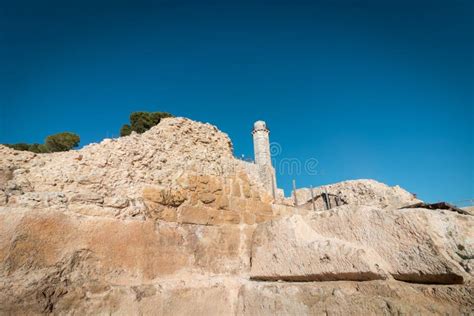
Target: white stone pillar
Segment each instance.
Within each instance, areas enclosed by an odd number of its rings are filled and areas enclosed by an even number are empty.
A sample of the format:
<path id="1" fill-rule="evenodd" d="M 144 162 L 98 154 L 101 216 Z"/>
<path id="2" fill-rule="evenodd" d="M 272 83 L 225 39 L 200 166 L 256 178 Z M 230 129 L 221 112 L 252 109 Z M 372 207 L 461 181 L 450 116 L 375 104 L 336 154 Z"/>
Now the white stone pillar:
<path id="1" fill-rule="evenodd" d="M 270 142 L 269 141 L 269 132 L 264 121 L 258 121 L 254 123 L 254 128 L 252 133 L 253 135 L 254 149 L 255 163 L 260 166 L 271 166 Z"/>
<path id="2" fill-rule="evenodd" d="M 263 183 L 265 188 L 275 197 L 277 187 L 276 182 L 275 172 L 272 164 L 271 157 L 269 136 L 269 132 L 264 121 L 258 121 L 254 123 L 254 127 L 252 132 L 253 136 L 255 164 L 258 166 L 261 180 Z"/>

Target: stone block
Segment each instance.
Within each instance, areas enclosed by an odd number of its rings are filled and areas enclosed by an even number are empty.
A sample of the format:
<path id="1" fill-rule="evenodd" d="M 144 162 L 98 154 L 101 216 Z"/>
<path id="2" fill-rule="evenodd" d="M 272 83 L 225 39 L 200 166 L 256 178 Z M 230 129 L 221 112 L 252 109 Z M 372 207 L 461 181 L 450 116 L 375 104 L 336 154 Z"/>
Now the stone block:
<path id="1" fill-rule="evenodd" d="M 242 213 L 242 220 L 244 224 L 251 225 L 255 224 L 256 220 L 256 218 L 255 214 L 251 213 L 246 211 Z"/>
<path id="2" fill-rule="evenodd" d="M 127 198 L 119 196 L 115 196 L 111 197 L 106 197 L 104 200 L 104 205 L 107 206 L 117 208 L 124 208 L 128 206 L 129 205 L 129 201 Z"/>
<path id="3" fill-rule="evenodd" d="M 216 203 L 215 203 L 217 208 L 222 209 L 228 209 L 229 205 L 229 200 L 227 196 L 223 195 L 218 197 L 217 198 Z"/>
<path id="4" fill-rule="evenodd" d="M 241 192 L 240 185 L 238 181 L 234 180 L 232 183 L 232 196 L 237 197 L 241 197 Z"/>
<path id="5" fill-rule="evenodd" d="M 158 219 L 170 222 L 176 222 L 177 220 L 177 209 L 173 208 L 165 207 L 158 213 Z"/>
<path id="6" fill-rule="evenodd" d="M 205 204 L 209 204 L 215 201 L 216 200 L 216 196 L 214 194 L 210 193 L 202 193 L 199 197 L 200 201 L 204 203 Z"/>
<path id="7" fill-rule="evenodd" d="M 228 224 L 239 224 L 241 219 L 240 213 L 233 211 L 223 211 L 221 217 L 222 215 L 222 222 Z"/>
<path id="8" fill-rule="evenodd" d="M 198 224 L 206 225 L 209 221 L 209 218 L 207 208 L 203 207 L 191 206 L 184 206 L 180 208 L 178 220 L 183 223 Z"/>
<path id="9" fill-rule="evenodd" d="M 185 192 L 181 189 L 174 189 L 162 187 L 153 187 L 149 186 L 144 188 L 143 193 L 143 197 L 145 200 L 149 200 L 166 206 L 177 207 L 181 205 L 186 199 Z"/>
<path id="10" fill-rule="evenodd" d="M 237 212 L 241 212 L 245 211 L 247 207 L 247 203 L 249 200 L 237 197 L 230 197 L 230 202 L 229 209 Z"/>
<path id="11" fill-rule="evenodd" d="M 248 200 L 247 202 L 246 209 L 247 211 L 252 212 L 256 214 L 267 215 L 271 215 L 274 213 L 273 212 L 271 204 L 266 203 L 259 201 L 252 200 Z"/>

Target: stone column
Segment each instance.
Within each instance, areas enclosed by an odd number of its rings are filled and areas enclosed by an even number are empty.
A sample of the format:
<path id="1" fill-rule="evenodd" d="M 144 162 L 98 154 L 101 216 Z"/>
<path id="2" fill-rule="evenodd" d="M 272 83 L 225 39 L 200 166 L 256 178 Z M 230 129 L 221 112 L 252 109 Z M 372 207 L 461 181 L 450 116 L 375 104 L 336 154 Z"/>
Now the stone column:
<path id="1" fill-rule="evenodd" d="M 269 132 L 264 121 L 258 121 L 254 123 L 254 128 L 252 132 L 253 136 L 254 147 L 255 163 L 260 166 L 269 165 L 271 166 L 270 144 L 269 139 Z"/>
<path id="2" fill-rule="evenodd" d="M 259 169 L 260 177 L 266 189 L 275 197 L 276 187 L 276 181 L 274 168 L 272 166 L 271 156 L 270 149 L 269 132 L 264 121 L 258 121 L 254 123 L 254 127 L 252 132 L 253 136 L 254 148 L 255 163 Z"/>

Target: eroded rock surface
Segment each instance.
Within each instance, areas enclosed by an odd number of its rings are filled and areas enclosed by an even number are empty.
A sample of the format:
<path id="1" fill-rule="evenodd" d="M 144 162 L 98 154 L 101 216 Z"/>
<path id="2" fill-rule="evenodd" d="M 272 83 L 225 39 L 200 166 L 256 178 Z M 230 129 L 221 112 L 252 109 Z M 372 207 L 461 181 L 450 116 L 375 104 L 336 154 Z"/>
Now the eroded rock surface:
<path id="1" fill-rule="evenodd" d="M 296 194 L 298 205 L 306 205 L 307 209 L 312 209 L 311 200 L 313 196 L 315 200 L 316 210 L 325 210 L 327 206 L 323 203 L 322 195 L 327 194 L 338 198 L 339 205 L 347 204 L 352 205 L 373 205 L 381 208 L 394 207 L 399 207 L 409 205 L 420 202 L 416 196 L 397 186 L 392 187 L 374 180 L 366 179 L 362 180 L 351 180 L 319 187 L 313 188 L 313 194 L 312 196 L 310 188 L 305 188 L 297 189 Z M 336 202 L 332 198 L 330 207 L 335 207 Z"/>
<path id="2" fill-rule="evenodd" d="M 434 212 L 424 209 L 382 210 L 369 206 L 346 206 L 305 216 L 296 215 L 265 223 L 259 226 L 254 236 L 251 274 L 253 278 L 268 280 L 361 280 L 382 279 L 389 275 L 398 280 L 417 283 L 429 283 L 450 284 L 463 283 L 464 279 L 472 277 L 472 271 L 468 267 L 472 259 L 468 259 L 453 248 L 453 244 L 467 253 L 472 253 L 474 231 L 470 217 L 449 212 Z M 462 232 L 454 235 L 452 227 Z"/>
<path id="3" fill-rule="evenodd" d="M 387 272 L 383 268 L 386 264 L 373 249 L 368 249 L 362 245 L 345 240 L 322 235 L 315 230 L 299 214 L 263 224 L 255 231 L 252 247 L 252 258 L 251 277 L 256 280 L 276 281 L 280 280 L 289 281 L 323 281 L 346 280 L 360 281 L 382 279 L 387 278 Z"/>
<path id="4" fill-rule="evenodd" d="M 316 212 L 294 207 L 286 200 L 275 199 L 264 188 L 251 164 L 234 159 L 229 138 L 213 126 L 181 118 L 168 118 L 144 134 L 105 140 L 76 151 L 40 155 L 12 150 L 0 145 L 0 314 L 99 314 L 200 315 L 426 314 L 473 314 L 474 225 L 472 216 L 439 210 L 397 208 L 419 200 L 405 190 L 368 180 L 351 181 L 327 186 L 324 191 L 341 196 L 346 204 L 327 211 Z M 299 199 L 304 200 L 309 192 L 300 191 Z"/>
<path id="5" fill-rule="evenodd" d="M 377 281 L 355 282 L 338 281 L 336 282 L 312 282 L 308 283 L 270 282 L 257 282 L 245 284 L 240 290 L 239 303 L 239 313 L 246 315 L 420 315 L 441 315 L 445 314 L 450 315 L 467 314 L 472 313 L 472 307 L 474 303 L 474 291 L 473 287 L 445 286 L 431 286 L 389 281 Z"/>

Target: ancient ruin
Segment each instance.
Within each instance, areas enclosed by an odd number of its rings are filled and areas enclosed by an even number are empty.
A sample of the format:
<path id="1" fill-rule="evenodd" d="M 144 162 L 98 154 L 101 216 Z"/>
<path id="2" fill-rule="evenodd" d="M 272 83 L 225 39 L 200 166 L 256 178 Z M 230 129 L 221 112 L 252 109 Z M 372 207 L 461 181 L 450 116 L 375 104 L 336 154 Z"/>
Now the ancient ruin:
<path id="1" fill-rule="evenodd" d="M 182 118 L 167 118 L 147 132 L 103 141 L 74 151 L 43 154 L 16 151 L 0 145 L 0 314 L 12 315 L 35 314 L 250 315 L 278 315 L 444 314 L 474 314 L 474 217 L 469 213 L 459 213 L 448 208 L 422 207 L 421 201 L 400 187 L 391 187 L 373 180 L 352 180 L 310 189 L 297 189 L 293 194 L 300 202 L 295 206 L 293 198 L 284 198 L 279 192 L 270 153 L 268 129 L 263 121 L 256 122 L 253 129 L 255 163 L 235 159 L 230 138 L 214 126 Z"/>

